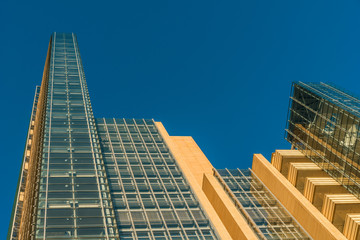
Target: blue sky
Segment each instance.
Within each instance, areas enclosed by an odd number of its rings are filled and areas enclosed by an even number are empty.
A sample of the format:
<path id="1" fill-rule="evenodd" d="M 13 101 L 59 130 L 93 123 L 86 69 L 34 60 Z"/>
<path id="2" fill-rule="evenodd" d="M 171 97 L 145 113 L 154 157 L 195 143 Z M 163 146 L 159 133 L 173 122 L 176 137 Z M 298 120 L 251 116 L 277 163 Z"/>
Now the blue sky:
<path id="1" fill-rule="evenodd" d="M 1 120 L 3 136 L 1 140 L 3 169 L 0 179 L 3 184 L 1 203 L 3 210 L 0 227 L 1 236 L 6 234 L 16 187 L 30 114 L 35 86 L 40 85 L 49 39 L 52 31 L 77 33 L 95 117 L 153 118 L 163 123 L 171 135 L 188 135 L 192 136 L 216 168 L 251 168 L 252 153 L 261 153 L 269 158 L 272 151 L 291 147 L 284 139 L 284 134 L 291 81 L 331 82 L 360 95 L 359 83 L 360 69 L 360 5 L 359 1 L 290 1 L 286 0 L 268 1 L 114 1 L 4 1 L 0 3 L 1 36 L 0 41 L 0 77 L 2 89 L 1 100 L 3 112 Z"/>

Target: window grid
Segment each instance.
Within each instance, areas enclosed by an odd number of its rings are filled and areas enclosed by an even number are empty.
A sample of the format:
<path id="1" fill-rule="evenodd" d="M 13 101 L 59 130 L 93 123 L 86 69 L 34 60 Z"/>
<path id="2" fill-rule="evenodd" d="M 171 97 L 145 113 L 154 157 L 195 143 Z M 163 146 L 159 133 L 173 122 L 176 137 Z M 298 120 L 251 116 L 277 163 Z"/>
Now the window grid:
<path id="1" fill-rule="evenodd" d="M 248 221 L 250 226 L 260 239 L 311 239 L 304 230 L 278 201 L 272 194 L 261 182 L 253 172 L 249 169 L 244 170 L 236 169 L 223 169 L 215 170 L 214 168 L 214 175 L 219 181 L 222 184 L 230 198 L 234 201 L 240 212 Z"/>
<path id="2" fill-rule="evenodd" d="M 159 210 L 158 209 L 160 209 L 160 207 L 154 197 L 154 201 L 157 206 L 157 207 L 157 211 L 160 217 L 162 222 L 165 223 L 165 220 L 163 216 Z M 145 177 L 145 182 L 146 180 L 149 186 L 149 189 L 152 195 L 155 196 L 155 195 L 152 188 L 150 187 L 151 185 L 148 179 L 146 178 Z M 146 172 L 141 160 L 139 162 L 140 166 L 145 174 L 146 174 Z M 139 199 L 141 199 L 140 192 L 138 188 L 137 184 L 135 184 L 136 186 Z M 131 136 L 128 126 L 127 128 L 127 124 L 124 124 L 125 127 L 130 136 Z M 138 158 L 139 160 L 140 158 L 138 151 L 135 147 L 136 154 Z M 117 134 L 118 132 L 118 137 L 120 138 L 119 128 L 116 128 Z M 131 143 L 135 145 L 134 141 L 133 141 L 132 137 L 130 137 L 130 139 Z M 140 200 L 143 209 L 145 209 L 144 203 L 141 201 Z M 151 224 L 148 218 L 147 217 L 148 225 L 149 226 L 151 227 Z M 141 135 L 139 130 L 137 129 L 139 133 L 141 139 L 143 140 Z M 168 228 L 166 228 L 166 231 L 169 235 L 169 232 Z M 116 120 L 114 118 L 114 123 L 117 124 Z M 127 159 L 130 167 L 130 163 L 128 158 Z M 155 237 L 153 234 L 153 232 L 151 232 L 152 235 L 155 239 Z M 146 212 L 145 216 L 149 215 Z M 144 140 L 143 143 L 146 147 L 146 144 L 144 144 Z M 133 125 L 136 126 L 136 125 L 137 124 Z M 135 180 L 135 177 L 134 178 Z"/>
<path id="3" fill-rule="evenodd" d="M 97 135 L 82 66 L 75 37 L 73 34 L 58 34 L 54 33 L 51 51 L 49 77 L 48 98 L 46 113 L 43 148 L 43 154 L 39 187 L 40 187 L 35 238 L 40 239 L 76 239 L 81 238 L 106 239 L 118 239 L 117 228 L 106 179 L 104 166 L 101 161 L 99 147 L 96 140 Z M 68 42 L 67 46 L 63 48 L 57 48 L 61 42 Z M 90 184 L 85 181 L 90 179 L 94 181 Z"/>
<path id="4" fill-rule="evenodd" d="M 104 127 L 105 127 L 109 142 L 110 148 L 111 148 L 112 158 L 114 159 L 115 167 L 116 168 L 114 168 L 118 175 L 118 180 L 120 183 L 120 189 L 124 189 L 124 185 L 120 174 L 119 169 L 117 162 L 114 158 L 115 155 L 113 147 L 107 126 L 104 119 Z M 134 221 L 130 210 L 129 203 L 127 199 L 126 194 L 123 194 L 124 200 L 125 198 L 125 203 L 127 206 L 128 210 L 127 212 L 131 222 L 132 227 L 130 228 L 135 229 Z M 139 190 L 138 189 L 137 185 L 135 185 L 136 191 L 139 198 L 140 198 Z M 128 165 L 130 166 L 129 160 L 127 156 L 125 154 L 125 158 L 126 160 Z M 120 145 L 125 153 L 125 149 L 122 142 L 120 141 Z M 134 231 L 134 237 L 137 238 L 138 238 L 137 233 L 138 232 Z M 117 130 L 118 138 L 120 139 L 120 135 L 118 131 Z M 135 178 L 132 172 L 131 171 L 132 178 L 135 179 Z M 142 207 L 143 208 L 144 208 L 143 204 L 141 201 Z M 116 196 L 112 199 L 116 200 Z M 154 237 L 152 233 L 150 232 L 152 236 L 153 237 Z M 148 222 L 149 222 L 148 218 L 147 221 Z"/>
<path id="5" fill-rule="evenodd" d="M 126 211 L 134 222 L 133 217 L 143 214 L 143 218 L 146 223 L 146 227 L 142 228 L 136 227 L 134 223 L 131 223 L 131 227 L 122 226 L 119 222 L 120 238 L 130 239 L 135 236 L 139 238 L 138 231 L 142 234 L 149 234 L 148 238 L 158 239 L 160 235 L 165 239 L 176 239 L 176 234 L 181 239 L 217 239 L 215 233 L 193 194 L 187 184 L 179 169 L 166 146 L 162 140 L 152 120 L 112 119 L 97 119 L 97 127 L 100 139 L 100 143 L 105 160 L 106 169 L 110 175 L 116 173 L 115 177 L 120 177 L 120 182 L 113 181 L 110 185 L 111 190 L 115 187 L 121 189 L 122 195 L 117 195 L 112 192 L 112 198 L 114 202 L 120 197 L 128 201 L 127 194 L 132 193 L 137 196 L 139 202 L 139 206 L 133 207 L 126 203 L 126 210 L 123 210 L 114 204 L 117 213 Z M 134 188 L 130 191 L 126 189 L 125 181 L 132 181 Z M 123 175 L 119 168 L 128 168 L 129 174 Z M 118 153 L 113 150 L 119 145 Z M 150 218 L 150 216 L 158 216 L 155 220 Z M 119 184 L 119 187 L 114 186 L 113 184 Z M 126 161 L 121 160 L 121 155 Z M 151 224 L 152 220 L 156 223 Z M 113 171 L 114 167 L 118 168 Z M 159 185 L 155 185 L 156 181 Z M 151 200 L 154 201 L 152 205 Z"/>
<path id="6" fill-rule="evenodd" d="M 360 154 L 359 133 L 360 121 L 359 117 L 360 101 L 354 97 L 332 86 L 326 84 L 304 83 L 299 82 L 293 84 L 288 117 L 286 133 L 286 139 L 306 155 L 320 167 L 356 196 L 360 198 Z"/>
<path id="7" fill-rule="evenodd" d="M 173 175 L 173 171 L 171 171 L 169 166 L 166 163 L 165 165 L 171 176 L 171 178 L 177 189 L 180 194 L 181 198 L 181 199 L 185 199 L 180 188 L 179 187 L 176 183 L 176 181 Z M 181 226 L 183 225 L 181 221 L 182 218 L 179 216 L 178 211 L 175 211 L 175 213 L 177 216 L 177 217 L 181 224 L 179 225 Z M 192 219 L 195 219 L 196 219 L 193 214 L 191 210 L 190 210 L 186 213 L 190 213 Z M 185 200 L 184 202 L 186 206 L 186 209 L 191 209 Z M 194 220 L 196 228 L 200 228 L 196 220 Z M 159 144 L 155 144 L 156 147 L 159 152 L 161 153 L 161 151 L 158 145 Z M 163 185 L 164 183 L 159 173 L 158 174 L 159 177 L 162 182 Z M 168 192 L 167 191 L 166 187 L 164 188 L 167 195 L 170 196 Z M 145 126 L 150 134 L 150 132 L 151 132 L 146 124 Z M 144 140 L 143 141 L 146 148 L 147 146 Z M 155 141 L 152 136 L 152 134 L 149 135 L 152 137 L 153 141 Z M 162 155 L 161 156 L 163 161 L 165 162 Z M 170 201 L 173 206 L 173 201 Z M 201 237 L 204 238 L 204 237 L 201 233 Z M 139 127 L 135 124 L 135 125 L 137 128 Z M 172 207 L 176 208 L 174 206 Z M 185 229 L 185 227 L 182 228 Z M 179 168 L 178 169 L 180 172 Z"/>

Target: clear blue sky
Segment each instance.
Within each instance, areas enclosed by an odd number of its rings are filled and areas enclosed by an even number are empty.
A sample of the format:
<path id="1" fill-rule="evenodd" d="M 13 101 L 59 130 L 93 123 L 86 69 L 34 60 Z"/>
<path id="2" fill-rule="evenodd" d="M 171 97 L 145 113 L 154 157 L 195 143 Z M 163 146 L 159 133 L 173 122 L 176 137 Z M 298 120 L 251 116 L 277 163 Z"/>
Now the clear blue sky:
<path id="1" fill-rule="evenodd" d="M 360 1 L 310 1 L 268 0 L 258 1 L 135 1 L 4 1 L 0 2 L 0 67 L 2 119 L 1 159 L 4 163 L 0 179 L 3 184 L 1 202 L 2 210 L 0 232 L 2 236 L 6 235 L 19 172 L 30 114 L 35 86 L 40 84 L 49 40 L 52 31 L 77 33 L 95 117 L 153 118 L 163 123 L 171 135 L 192 135 L 216 168 L 251 168 L 252 153 L 261 153 L 268 157 L 275 149 L 290 148 L 284 139 L 284 132 L 291 81 L 318 81 L 331 82 L 360 95 L 359 83 L 360 71 Z"/>

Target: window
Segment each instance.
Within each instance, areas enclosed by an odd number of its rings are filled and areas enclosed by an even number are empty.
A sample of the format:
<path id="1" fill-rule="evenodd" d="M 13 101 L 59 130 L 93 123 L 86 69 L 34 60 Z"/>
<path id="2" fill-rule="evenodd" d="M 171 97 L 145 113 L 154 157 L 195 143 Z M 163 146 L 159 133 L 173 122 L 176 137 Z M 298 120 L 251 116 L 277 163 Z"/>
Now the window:
<path id="1" fill-rule="evenodd" d="M 337 122 L 338 114 L 334 113 L 331 116 L 329 121 L 327 121 L 327 122 L 324 129 L 323 130 L 324 133 L 328 135 L 333 135 L 335 131 L 335 125 Z"/>

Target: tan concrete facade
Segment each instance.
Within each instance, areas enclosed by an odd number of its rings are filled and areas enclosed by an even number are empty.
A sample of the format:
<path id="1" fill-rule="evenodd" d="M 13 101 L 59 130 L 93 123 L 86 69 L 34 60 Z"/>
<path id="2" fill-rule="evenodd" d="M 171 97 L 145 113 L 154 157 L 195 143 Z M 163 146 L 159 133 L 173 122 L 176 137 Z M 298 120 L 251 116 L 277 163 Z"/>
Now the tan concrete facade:
<path id="1" fill-rule="evenodd" d="M 273 166 L 285 176 L 288 176 L 289 166 L 290 163 L 301 162 L 312 162 L 300 152 L 299 151 L 285 150 L 276 150 L 272 155 L 271 162 Z"/>
<path id="2" fill-rule="evenodd" d="M 216 212 L 201 189 L 201 183 L 198 182 L 200 178 L 198 173 L 194 175 L 193 172 L 199 169 L 189 167 L 186 161 L 186 158 L 195 154 L 184 151 L 184 147 L 186 150 L 195 146 L 185 146 L 188 145 L 191 137 L 170 137 L 166 130 L 161 122 L 156 122 L 156 125 L 161 135 L 166 143 L 181 169 L 192 188 L 202 206 L 204 210 L 207 214 L 216 230 L 219 236 L 223 239 L 229 239 L 231 238 L 224 225 L 217 215 Z M 197 154 L 199 159 L 204 161 L 200 154 Z"/>
<path id="3" fill-rule="evenodd" d="M 277 150 L 273 154 L 271 163 L 259 154 L 254 154 L 252 170 L 257 176 L 313 239 L 339 240 L 344 239 L 360 239 L 359 229 L 360 221 L 360 202 L 344 188 L 317 165 L 309 160 L 304 154 L 296 150 Z M 260 234 L 255 232 L 256 225 L 247 213 L 242 212 L 238 202 L 232 199 L 232 192 L 221 179 L 217 179 L 212 165 L 191 137 L 169 136 L 161 122 L 156 122 L 156 126 L 197 197 L 204 211 L 205 211 L 221 239 L 259 239 Z"/>
<path id="4" fill-rule="evenodd" d="M 360 214 L 347 214 L 344 227 L 344 235 L 350 240 L 360 240 Z"/>
<path id="5" fill-rule="evenodd" d="M 234 203 L 228 196 L 219 183 L 212 174 L 206 174 L 204 177 L 203 186 L 203 190 L 211 203 L 214 207 L 217 213 L 227 229 L 233 239 L 258 239 L 246 221 L 243 217 L 239 212 Z"/>
<path id="6" fill-rule="evenodd" d="M 299 162 L 291 162 L 289 165 L 288 178 L 289 182 L 293 184 L 300 192 L 304 192 L 303 191 L 305 184 L 306 178 L 311 177 L 325 177 L 329 175 L 325 172 L 319 167 L 314 163 L 306 162 L 305 163 Z"/>
<path id="7" fill-rule="evenodd" d="M 347 239 L 323 214 L 294 187 L 275 167 L 260 154 L 255 154 L 253 160 L 252 170 L 284 206 L 295 218 L 304 229 L 315 239 L 327 239 L 331 240 L 340 239 Z"/>
<path id="8" fill-rule="evenodd" d="M 43 121 L 46 103 L 46 99 L 48 80 L 48 72 L 50 61 L 51 42 L 50 40 L 45 64 L 40 91 L 36 108 L 37 108 L 35 117 L 35 121 L 31 122 L 30 136 L 32 137 L 31 141 L 27 142 L 26 161 L 22 170 L 27 172 L 25 182 L 24 191 L 19 191 L 17 202 L 16 204 L 21 205 L 21 212 L 14 221 L 20 221 L 18 230 L 17 228 L 19 239 L 30 239 L 33 217 L 36 213 L 33 206 L 36 205 L 37 193 L 36 183 L 39 176 L 39 172 L 38 170 L 41 139 L 40 140 L 43 129 Z"/>
<path id="9" fill-rule="evenodd" d="M 324 203 L 322 209 L 322 213 L 328 220 L 332 222 L 334 226 L 338 228 L 342 232 L 345 220 L 347 214 L 355 213 L 358 214 L 360 213 L 360 200 L 352 194 L 327 194 L 324 199 Z"/>
<path id="10" fill-rule="evenodd" d="M 192 188 L 204 210 L 207 214 L 218 234 L 221 239 L 258 239 L 243 216 L 239 212 L 232 201 L 213 175 L 213 167 L 196 143 L 192 137 L 169 136 L 169 135 L 160 121 L 155 123 L 161 135 L 166 143 Z"/>
<path id="11" fill-rule="evenodd" d="M 308 177 L 305 184 L 304 195 L 319 211 L 321 211 L 324 200 L 325 195 L 331 193 L 331 194 L 335 194 L 348 193 L 348 191 L 336 181 L 333 178 L 329 177 L 324 177 L 316 178 L 318 177 L 311 178 L 313 177 Z"/>
<path id="12" fill-rule="evenodd" d="M 326 218 L 332 225 L 329 230 L 334 227 L 338 229 L 346 239 L 356 239 L 360 240 L 360 200 L 336 180 L 323 171 L 319 171 L 317 166 L 324 167 L 328 169 L 334 168 L 337 166 L 322 162 L 315 165 L 308 160 L 305 156 L 301 157 L 302 153 L 296 150 L 277 150 L 272 156 L 271 163 L 275 169 L 292 183 L 298 191 L 293 191 L 295 197 L 301 200 L 301 197 L 296 197 L 297 193 L 303 193 L 304 197 L 317 208 L 318 212 L 315 211 L 311 214 L 319 216 L 320 221 L 326 228 L 330 224 L 321 220 L 322 216 Z M 295 176 L 301 168 L 302 174 L 304 189 L 296 183 L 298 176 Z M 259 162 L 259 158 L 254 158 L 254 167 L 263 170 L 263 167 L 269 166 L 266 162 L 259 168 L 256 163 Z M 278 199 L 283 199 L 277 195 L 276 190 L 274 193 Z M 302 199 L 303 206 L 308 205 Z M 279 181 L 285 181 L 280 176 Z M 303 216 L 294 214 L 294 217 Z M 306 230 L 311 231 L 303 225 Z M 354 184 L 349 182 L 346 185 Z M 319 173 L 314 175 L 314 171 Z M 268 185 L 268 180 L 264 182 Z M 317 215 L 320 211 L 321 215 Z M 302 224 L 300 220 L 298 221 Z"/>

